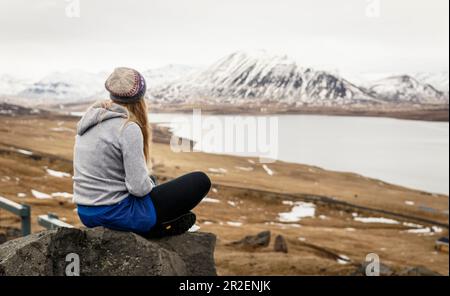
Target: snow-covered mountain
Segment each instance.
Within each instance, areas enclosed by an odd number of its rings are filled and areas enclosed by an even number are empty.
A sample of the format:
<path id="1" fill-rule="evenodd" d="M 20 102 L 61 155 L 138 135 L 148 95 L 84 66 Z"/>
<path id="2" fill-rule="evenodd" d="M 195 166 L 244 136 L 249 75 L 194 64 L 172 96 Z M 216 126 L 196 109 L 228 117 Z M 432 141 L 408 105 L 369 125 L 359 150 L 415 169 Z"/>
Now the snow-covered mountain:
<path id="1" fill-rule="evenodd" d="M 150 89 L 155 86 L 161 85 L 161 84 L 170 82 L 187 76 L 197 69 L 197 68 L 191 66 L 183 65 L 170 64 L 159 68 L 150 69 L 142 72 L 142 74 L 145 78 L 147 83 L 148 88 Z"/>
<path id="2" fill-rule="evenodd" d="M 77 70 L 74 70 L 66 72 L 55 72 L 34 83 L 30 86 L 18 93 L 19 96 L 29 98 L 48 99 L 46 98 L 61 100 L 86 100 L 91 98 L 96 94 L 102 92 L 104 88 L 104 82 L 107 77 L 107 73 L 93 73 Z"/>
<path id="3" fill-rule="evenodd" d="M 0 75 L 0 95 L 15 95 L 19 92 L 28 87 L 32 84 L 32 81 L 25 79 L 17 78 L 10 75 L 4 74 L 5 75 Z"/>
<path id="4" fill-rule="evenodd" d="M 432 85 L 432 86 L 438 90 L 448 94 L 449 90 L 449 72 L 447 71 L 443 71 L 439 72 L 423 72 L 417 73 L 413 75 L 418 81 Z"/>
<path id="5" fill-rule="evenodd" d="M 448 72 L 436 73 L 422 73 L 411 75 L 391 75 L 387 78 L 367 83 L 367 75 L 343 78 L 338 72 L 320 71 L 306 67 L 285 56 L 271 55 L 263 51 L 257 52 L 237 52 L 224 57 L 208 67 L 198 68 L 182 65 L 173 65 L 142 71 L 147 81 L 148 93 L 161 102 L 185 102 L 200 101 L 213 103 L 252 104 L 279 103 L 300 106 L 367 106 L 391 103 L 412 104 L 448 104 Z M 33 83 L 6 75 L 0 76 L 0 97 L 22 99 L 40 103 L 49 101 L 61 103 L 92 100 L 109 97 L 103 85 L 108 76 L 107 72 L 94 73 L 77 70 L 53 73 Z M 357 85 L 349 81 L 358 81 Z"/>
<path id="6" fill-rule="evenodd" d="M 225 101 L 235 103 L 243 103 L 255 101 L 270 101 L 325 106 L 365 103 L 376 104 L 381 103 L 381 101 L 364 92 L 361 88 L 338 76 L 322 71 L 317 71 L 310 68 L 304 68 L 286 56 L 275 56 L 260 52 L 250 54 L 245 52 L 237 52 L 223 58 L 206 69 L 192 73 L 188 76 L 152 89 L 152 94 L 155 98 L 163 100 L 194 100 L 199 99 Z"/>
<path id="7" fill-rule="evenodd" d="M 429 84 L 420 82 L 416 79 L 408 75 L 402 75 L 398 76 L 393 76 L 379 80 L 371 84 L 369 88 L 371 94 L 391 102 L 400 103 L 409 103 L 432 104 L 448 104 L 448 97 L 442 92 L 438 90 Z"/>

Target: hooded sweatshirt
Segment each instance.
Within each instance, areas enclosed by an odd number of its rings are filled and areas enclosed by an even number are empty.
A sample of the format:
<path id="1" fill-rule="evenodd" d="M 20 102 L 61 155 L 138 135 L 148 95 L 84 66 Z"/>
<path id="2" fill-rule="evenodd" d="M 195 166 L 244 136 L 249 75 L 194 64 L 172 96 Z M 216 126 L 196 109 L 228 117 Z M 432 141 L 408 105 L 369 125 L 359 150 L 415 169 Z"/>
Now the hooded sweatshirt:
<path id="1" fill-rule="evenodd" d="M 73 200 L 75 204 L 92 206 L 117 204 L 131 194 L 137 197 L 142 197 L 148 194 L 155 185 L 149 176 L 143 151 L 143 137 L 140 127 L 134 122 L 127 122 L 127 111 L 125 107 L 114 103 L 108 109 L 104 108 L 99 104 L 91 106 L 78 123 L 74 151 L 74 174 L 73 181 L 74 193 Z"/>

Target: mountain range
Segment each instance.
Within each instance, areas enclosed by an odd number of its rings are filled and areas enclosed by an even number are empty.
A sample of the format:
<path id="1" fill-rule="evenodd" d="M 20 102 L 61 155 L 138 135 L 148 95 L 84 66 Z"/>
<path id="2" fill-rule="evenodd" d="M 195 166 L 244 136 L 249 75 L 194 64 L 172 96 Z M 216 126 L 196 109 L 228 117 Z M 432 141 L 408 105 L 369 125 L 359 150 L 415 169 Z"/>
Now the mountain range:
<path id="1" fill-rule="evenodd" d="M 150 95 L 159 102 L 189 102 L 201 100 L 202 102 L 240 104 L 259 102 L 284 103 L 297 106 L 364 106 L 384 104 L 448 104 L 448 72 L 406 74 L 390 76 L 379 80 L 356 84 L 334 73 L 303 66 L 286 56 L 271 55 L 264 52 L 236 52 L 222 58 L 208 67 L 198 68 L 182 65 L 169 65 L 164 67 L 142 71 L 147 81 Z M 35 82 L 25 81 L 9 76 L 0 76 L 0 95 L 34 99 L 52 99 L 60 102 L 89 101 L 105 97 L 104 82 L 107 77 L 107 72 L 93 73 L 78 70 L 61 73 L 53 73 Z"/>

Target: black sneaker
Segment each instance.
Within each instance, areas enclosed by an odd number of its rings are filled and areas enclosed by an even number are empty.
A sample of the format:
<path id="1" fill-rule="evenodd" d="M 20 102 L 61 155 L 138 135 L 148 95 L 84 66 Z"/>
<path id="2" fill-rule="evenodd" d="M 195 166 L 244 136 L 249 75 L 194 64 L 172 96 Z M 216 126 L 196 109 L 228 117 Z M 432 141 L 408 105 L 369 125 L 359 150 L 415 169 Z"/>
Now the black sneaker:
<path id="1" fill-rule="evenodd" d="M 193 212 L 189 212 L 172 220 L 162 223 L 158 225 L 154 226 L 148 235 L 150 237 L 159 237 L 179 235 L 187 231 L 195 224 L 196 220 L 196 216 Z"/>

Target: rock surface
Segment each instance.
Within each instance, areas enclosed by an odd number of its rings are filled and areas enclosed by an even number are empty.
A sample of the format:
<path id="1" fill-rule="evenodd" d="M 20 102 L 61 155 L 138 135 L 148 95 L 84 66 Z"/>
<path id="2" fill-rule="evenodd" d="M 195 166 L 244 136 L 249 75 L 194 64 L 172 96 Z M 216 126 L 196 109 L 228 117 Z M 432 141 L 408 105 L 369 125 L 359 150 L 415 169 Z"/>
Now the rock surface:
<path id="1" fill-rule="evenodd" d="M 261 232 L 256 235 L 251 235 L 247 236 L 242 239 L 241 240 L 230 243 L 230 245 L 235 246 L 236 246 L 248 249 L 255 249 L 259 248 L 266 247 L 270 244 L 271 235 L 270 231 L 264 231 L 262 232 Z"/>
<path id="2" fill-rule="evenodd" d="M 282 235 L 277 235 L 275 239 L 274 247 L 274 251 L 277 252 L 288 253 L 288 248 L 287 243 L 285 239 Z"/>
<path id="3" fill-rule="evenodd" d="M 67 254 L 74 253 L 78 255 L 80 263 L 79 275 L 122 275 L 126 276 L 141 275 L 216 275 L 215 263 L 213 258 L 216 238 L 213 234 L 205 233 L 187 233 L 177 236 L 148 240 L 134 233 L 114 231 L 100 227 L 90 229 L 75 229 L 63 228 L 38 233 L 10 241 L 0 245 L 0 276 L 5 275 L 66 275 L 66 268 L 71 261 L 66 262 Z"/>

